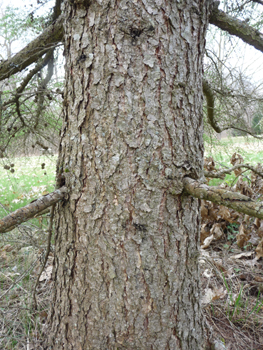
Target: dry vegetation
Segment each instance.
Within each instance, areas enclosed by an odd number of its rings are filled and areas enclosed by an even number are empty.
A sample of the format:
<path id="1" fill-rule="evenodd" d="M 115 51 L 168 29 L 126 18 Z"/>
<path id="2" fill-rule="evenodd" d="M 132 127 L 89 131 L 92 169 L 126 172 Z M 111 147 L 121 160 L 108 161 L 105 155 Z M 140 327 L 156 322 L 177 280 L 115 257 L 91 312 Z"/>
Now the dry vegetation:
<path id="1" fill-rule="evenodd" d="M 202 293 L 202 304 L 208 332 L 208 337 L 216 342 L 213 349 L 242 350 L 252 349 L 257 350 L 263 349 L 263 220 L 255 219 L 235 212 L 224 207 L 203 201 L 202 206 L 201 248 L 198 258 L 200 264 Z M 33 306 L 32 293 L 45 256 L 49 214 L 43 214 L 30 223 L 22 225 L 13 231 L 3 235 L 0 247 L 0 310 L 1 314 L 0 323 L 0 349 L 14 349 L 37 350 L 43 349 L 41 344 L 45 338 L 47 316 L 53 282 L 51 277 L 53 256 L 52 248 L 47 263 L 36 290 L 37 310 Z M 254 199 L 262 201 L 263 189 L 263 181 L 261 177 L 247 169 L 237 169 L 230 180 L 222 182 L 221 186 L 229 186 L 233 190 L 250 196 Z M 204 169 L 215 172 L 218 167 L 212 157 L 207 157 Z M 239 154 L 235 153 L 231 159 L 232 166 L 244 162 Z M 243 143 L 240 147 L 247 149 L 247 145 Z M 51 166 L 47 172 L 55 172 Z M 262 171 L 260 164 L 257 168 Z M 207 179 L 210 183 L 215 180 Z"/>

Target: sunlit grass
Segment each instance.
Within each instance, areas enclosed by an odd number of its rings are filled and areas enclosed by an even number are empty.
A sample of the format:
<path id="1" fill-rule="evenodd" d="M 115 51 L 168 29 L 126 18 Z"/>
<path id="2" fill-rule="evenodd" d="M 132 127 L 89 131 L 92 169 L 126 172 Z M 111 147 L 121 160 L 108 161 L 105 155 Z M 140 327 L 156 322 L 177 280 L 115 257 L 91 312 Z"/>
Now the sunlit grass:
<path id="1" fill-rule="evenodd" d="M 34 157 L 28 157 L 9 159 L 2 159 L 0 165 L 1 170 L 0 181 L 0 203 L 8 210 L 13 211 L 27 204 L 41 196 L 54 190 L 55 176 L 56 157 L 36 156 Z M 6 216 L 6 212 L 1 206 L 0 211 L 0 217 Z M 3 168 L 9 166 L 14 163 L 14 166 L 9 169 Z M 14 172 L 10 172 L 13 168 Z"/>
<path id="2" fill-rule="evenodd" d="M 231 138 L 225 138 L 221 140 L 215 141 L 214 144 L 209 143 L 205 142 L 205 156 L 207 157 L 212 156 L 216 164 L 216 168 L 218 169 L 226 167 L 230 168 L 233 166 L 230 161 L 232 155 L 236 152 L 240 154 L 243 158 L 245 163 L 255 166 L 259 163 L 262 163 L 263 157 L 263 140 L 255 139 L 251 137 L 233 137 Z M 230 175 L 226 175 L 224 180 L 217 179 L 213 179 L 208 183 L 211 185 L 218 185 L 223 182 L 227 183 L 230 186 L 234 184 L 237 179 L 234 173 Z M 250 172 L 249 170 L 244 173 L 244 175 L 248 175 Z"/>

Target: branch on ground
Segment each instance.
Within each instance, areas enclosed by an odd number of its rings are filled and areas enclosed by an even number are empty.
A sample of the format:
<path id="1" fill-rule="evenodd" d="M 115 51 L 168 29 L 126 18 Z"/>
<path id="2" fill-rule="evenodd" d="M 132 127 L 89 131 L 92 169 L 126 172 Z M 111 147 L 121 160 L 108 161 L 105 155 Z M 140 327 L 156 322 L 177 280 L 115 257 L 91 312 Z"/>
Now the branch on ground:
<path id="1" fill-rule="evenodd" d="M 244 21 L 239 20 L 230 16 L 224 12 L 218 9 L 215 5 L 210 16 L 209 23 L 214 25 L 227 32 L 232 35 L 234 35 L 238 37 L 261 52 L 263 52 L 263 34 L 249 25 Z"/>
<path id="2" fill-rule="evenodd" d="M 0 220 L 0 233 L 4 233 L 10 231 L 20 224 L 32 218 L 45 209 L 51 206 L 59 201 L 64 198 L 67 192 L 67 187 L 64 186 L 30 203 L 26 206 L 18 209 Z"/>
<path id="3" fill-rule="evenodd" d="M 221 188 L 209 186 L 187 177 L 185 177 L 183 182 L 185 191 L 190 195 L 197 198 L 210 201 L 217 204 L 225 206 L 234 210 L 238 212 L 246 214 L 250 216 L 259 218 L 263 220 L 263 203 L 254 201 L 250 197 L 240 194 L 236 192 L 229 191 Z"/>
<path id="4" fill-rule="evenodd" d="M 56 46 L 62 40 L 63 36 L 63 22 L 64 18 L 62 14 L 57 20 L 48 27 L 35 39 L 31 42 L 23 49 L 10 59 L 7 60 L 0 64 L 0 81 L 10 77 L 16 73 L 21 71 L 36 61 L 50 50 Z"/>

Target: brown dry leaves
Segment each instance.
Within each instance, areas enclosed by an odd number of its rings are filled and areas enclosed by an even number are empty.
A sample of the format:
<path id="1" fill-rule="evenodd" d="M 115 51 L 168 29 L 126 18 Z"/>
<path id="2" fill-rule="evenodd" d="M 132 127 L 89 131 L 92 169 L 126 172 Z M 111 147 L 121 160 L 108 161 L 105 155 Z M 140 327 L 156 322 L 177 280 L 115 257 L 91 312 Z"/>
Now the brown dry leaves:
<path id="1" fill-rule="evenodd" d="M 231 224 L 238 224 L 239 228 L 236 237 L 237 246 L 242 249 L 249 247 L 249 249 L 255 249 L 257 259 L 263 257 L 263 220 L 255 219 L 243 214 L 238 213 L 231 209 L 206 201 L 202 201 L 201 206 L 202 225 L 201 226 L 201 248 L 205 249 L 209 247 L 211 243 L 222 238 Z M 246 176 L 247 177 L 242 176 L 243 171 L 242 168 L 234 169 L 234 172 L 238 179 L 235 185 L 230 190 L 237 192 L 250 197 L 256 200 L 262 200 L 263 188 L 263 179 L 251 170 L 250 177 Z M 205 158 L 204 165 L 205 170 L 212 172 L 220 171 L 216 167 L 213 157 Z M 233 166 L 244 164 L 244 159 L 240 154 L 234 153 L 231 158 L 230 161 Z M 259 163 L 256 168 L 257 171 L 262 172 L 263 168 Z M 222 183 L 221 187 L 228 188 L 228 185 Z"/>

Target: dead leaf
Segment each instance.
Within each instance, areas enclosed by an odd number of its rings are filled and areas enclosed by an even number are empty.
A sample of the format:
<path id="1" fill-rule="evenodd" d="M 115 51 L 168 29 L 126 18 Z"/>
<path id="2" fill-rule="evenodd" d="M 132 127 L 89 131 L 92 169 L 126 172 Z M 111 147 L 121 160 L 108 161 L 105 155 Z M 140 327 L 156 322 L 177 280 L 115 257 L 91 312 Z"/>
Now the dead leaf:
<path id="1" fill-rule="evenodd" d="M 216 170 L 215 167 L 215 163 L 213 157 L 209 156 L 211 157 L 205 157 L 204 160 L 204 169 L 208 171 L 211 171 Z"/>
<path id="2" fill-rule="evenodd" d="M 214 237 L 215 236 L 211 235 L 204 240 L 203 245 L 201 245 L 201 248 L 204 249 L 208 248 L 214 239 Z"/>
<path id="3" fill-rule="evenodd" d="M 207 288 L 204 293 L 204 295 L 202 298 L 201 303 L 203 304 L 207 304 L 211 302 L 212 301 L 224 298 L 227 293 L 227 289 L 226 291 L 223 287 L 219 287 L 221 288 L 215 289 Z"/>
<path id="4" fill-rule="evenodd" d="M 209 235 L 210 237 L 210 229 L 208 225 L 209 224 L 202 224 L 201 227 L 200 238 L 200 242 L 202 245 L 204 241 Z"/>
<path id="5" fill-rule="evenodd" d="M 50 280 L 51 278 L 53 266 L 51 265 L 47 267 L 42 273 L 39 279 L 39 281 Z"/>
<path id="6" fill-rule="evenodd" d="M 260 226 L 258 228 L 257 232 L 256 232 L 259 237 L 263 238 L 263 222 L 261 219 L 260 224 Z"/>
<path id="7" fill-rule="evenodd" d="M 230 222 L 231 218 L 230 210 L 226 207 L 222 206 L 220 206 L 218 212 L 218 217 L 221 217 L 222 219 L 227 221 Z"/>
<path id="8" fill-rule="evenodd" d="M 211 234 L 213 235 L 215 240 L 218 240 L 222 238 L 224 234 L 224 233 L 221 228 L 221 224 L 219 223 L 217 223 L 213 225 L 211 230 Z"/>
<path id="9" fill-rule="evenodd" d="M 256 258 L 258 259 L 263 257 L 263 238 L 262 238 L 255 250 L 256 254 Z"/>
<path id="10" fill-rule="evenodd" d="M 242 222 L 239 228 L 239 232 L 236 236 L 237 242 L 237 244 L 239 248 L 243 248 L 247 242 L 250 238 L 250 233 L 246 229 L 243 223 Z"/>
<path id="11" fill-rule="evenodd" d="M 15 248 L 10 244 L 5 245 L 2 249 L 2 251 L 4 251 L 9 252 L 13 250 Z"/>
<path id="12" fill-rule="evenodd" d="M 251 252 L 245 252 L 232 256 L 231 255 L 231 259 L 240 259 L 245 257 L 247 258 L 253 256 L 254 252 L 250 251 Z"/>
<path id="13" fill-rule="evenodd" d="M 235 191 L 247 196 L 251 197 L 253 195 L 253 191 L 246 181 L 244 181 L 240 176 L 234 188 Z"/>
<path id="14" fill-rule="evenodd" d="M 258 282 L 263 282 L 263 277 L 259 276 L 254 276 L 254 280 Z"/>
<path id="15" fill-rule="evenodd" d="M 232 156 L 230 160 L 231 164 L 234 166 L 240 164 L 242 164 L 244 161 L 243 157 L 239 154 L 235 152 Z M 242 173 L 242 169 L 240 168 L 235 170 L 234 171 L 235 175 L 238 176 Z"/>

